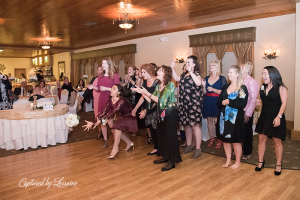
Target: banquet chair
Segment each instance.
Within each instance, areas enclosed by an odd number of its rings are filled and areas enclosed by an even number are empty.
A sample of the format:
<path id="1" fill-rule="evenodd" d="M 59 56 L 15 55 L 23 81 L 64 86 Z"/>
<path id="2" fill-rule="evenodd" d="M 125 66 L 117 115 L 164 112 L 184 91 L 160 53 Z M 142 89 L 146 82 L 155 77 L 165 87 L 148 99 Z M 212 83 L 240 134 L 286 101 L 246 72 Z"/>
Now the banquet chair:
<path id="1" fill-rule="evenodd" d="M 17 100 L 17 101 L 13 103 L 13 107 L 14 109 L 19 108 L 23 108 L 24 107 L 25 108 L 26 107 L 26 103 L 30 101 L 27 100 Z"/>
<path id="2" fill-rule="evenodd" d="M 61 96 L 60 103 L 63 104 L 67 104 L 68 103 L 68 99 L 69 91 L 67 90 L 62 90 L 61 92 Z"/>
<path id="3" fill-rule="evenodd" d="M 85 112 L 94 111 L 93 106 L 93 100 L 91 100 L 90 103 L 85 102 L 84 104 L 84 108 Z"/>
<path id="4" fill-rule="evenodd" d="M 77 107 L 79 96 L 79 94 L 77 93 L 75 102 L 73 106 L 71 107 L 70 105 L 69 110 L 69 112 L 73 114 L 77 114 Z"/>

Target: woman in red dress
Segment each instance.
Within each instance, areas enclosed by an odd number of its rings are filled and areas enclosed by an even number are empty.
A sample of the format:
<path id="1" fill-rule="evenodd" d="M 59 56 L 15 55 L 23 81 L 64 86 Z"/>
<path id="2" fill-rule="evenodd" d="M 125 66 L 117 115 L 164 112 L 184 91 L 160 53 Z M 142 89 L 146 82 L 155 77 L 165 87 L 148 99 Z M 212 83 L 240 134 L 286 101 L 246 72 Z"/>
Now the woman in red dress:
<path id="1" fill-rule="evenodd" d="M 107 101 L 108 101 L 111 89 L 113 85 L 118 84 L 120 83 L 119 79 L 119 75 L 114 72 L 113 62 L 109 59 L 107 59 L 102 61 L 102 67 L 103 71 L 99 74 L 97 79 L 94 81 L 93 86 L 94 92 L 93 92 L 95 104 L 94 102 L 94 110 L 98 110 L 93 112 L 95 112 L 95 118 L 98 114 L 98 113 L 102 112 L 105 107 Z M 101 125 L 102 132 L 104 140 L 104 144 L 103 144 L 102 148 L 107 148 L 107 129 L 106 125 Z M 97 95 L 94 94 L 97 93 Z"/>

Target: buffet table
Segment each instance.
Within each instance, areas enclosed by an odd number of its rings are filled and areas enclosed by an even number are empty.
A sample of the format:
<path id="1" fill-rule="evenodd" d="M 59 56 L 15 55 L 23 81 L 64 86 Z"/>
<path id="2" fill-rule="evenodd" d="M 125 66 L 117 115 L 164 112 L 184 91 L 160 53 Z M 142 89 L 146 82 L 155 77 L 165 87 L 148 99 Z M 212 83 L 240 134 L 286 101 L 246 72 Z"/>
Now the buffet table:
<path id="1" fill-rule="evenodd" d="M 5 110 L 0 110 L 0 148 L 4 149 L 9 150 L 13 149 L 18 150 L 23 148 L 25 150 L 29 148 L 37 148 L 38 146 L 47 147 L 47 145 L 56 145 L 56 143 L 65 143 L 68 138 L 68 127 L 65 122 L 65 119 L 69 112 L 69 107 L 63 103 L 58 105 L 54 106 L 53 110 L 47 111 L 40 110 L 30 111 L 25 108 Z"/>

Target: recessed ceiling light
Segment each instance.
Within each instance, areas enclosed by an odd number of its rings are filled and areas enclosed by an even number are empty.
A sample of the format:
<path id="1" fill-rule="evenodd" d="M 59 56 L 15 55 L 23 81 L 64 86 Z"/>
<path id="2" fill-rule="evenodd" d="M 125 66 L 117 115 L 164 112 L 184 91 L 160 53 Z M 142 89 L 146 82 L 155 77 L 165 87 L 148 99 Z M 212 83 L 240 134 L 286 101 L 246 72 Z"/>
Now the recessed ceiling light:
<path id="1" fill-rule="evenodd" d="M 0 52 L 4 51 L 2 50 L 4 49 L 0 49 Z"/>

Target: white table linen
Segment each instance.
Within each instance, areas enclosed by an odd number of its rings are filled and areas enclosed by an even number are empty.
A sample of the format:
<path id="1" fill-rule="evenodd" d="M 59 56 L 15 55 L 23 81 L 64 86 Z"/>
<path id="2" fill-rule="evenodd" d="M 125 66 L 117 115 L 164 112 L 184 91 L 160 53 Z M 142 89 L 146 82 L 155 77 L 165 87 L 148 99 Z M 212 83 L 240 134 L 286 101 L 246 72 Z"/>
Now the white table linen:
<path id="1" fill-rule="evenodd" d="M 15 109 L 10 110 L 0 111 L 0 148 L 8 150 L 14 149 L 17 150 L 24 148 L 24 150 L 28 149 L 29 147 L 33 148 L 37 148 L 38 146 L 47 147 L 47 145 L 55 145 L 58 143 L 65 143 L 68 138 L 68 127 L 65 122 L 65 120 L 69 112 L 68 106 L 60 104 L 52 111 L 45 111 L 41 110 L 37 111 L 28 111 L 23 109 L 19 109 L 18 113 Z M 34 116 L 31 119 L 30 115 Z M 38 117 L 36 116 L 45 116 L 43 117 Z"/>

